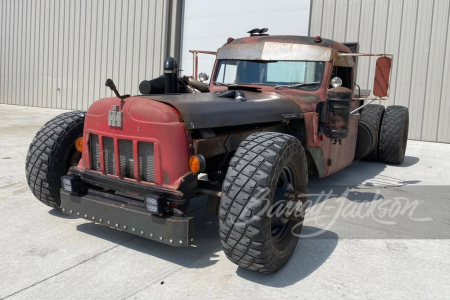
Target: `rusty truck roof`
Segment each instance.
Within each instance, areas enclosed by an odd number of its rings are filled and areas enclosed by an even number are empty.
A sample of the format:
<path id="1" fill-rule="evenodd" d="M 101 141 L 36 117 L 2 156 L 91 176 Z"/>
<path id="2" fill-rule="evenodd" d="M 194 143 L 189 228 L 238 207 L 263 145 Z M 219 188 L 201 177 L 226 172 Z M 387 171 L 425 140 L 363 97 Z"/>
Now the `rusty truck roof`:
<path id="1" fill-rule="evenodd" d="M 350 49 L 338 42 L 324 38 L 319 44 L 314 41 L 314 37 L 285 35 L 275 36 L 261 36 L 254 36 L 236 39 L 223 45 L 217 52 L 217 59 L 224 59 L 251 60 L 291 60 L 314 61 L 329 61 L 335 58 L 339 52 L 350 53 Z"/>

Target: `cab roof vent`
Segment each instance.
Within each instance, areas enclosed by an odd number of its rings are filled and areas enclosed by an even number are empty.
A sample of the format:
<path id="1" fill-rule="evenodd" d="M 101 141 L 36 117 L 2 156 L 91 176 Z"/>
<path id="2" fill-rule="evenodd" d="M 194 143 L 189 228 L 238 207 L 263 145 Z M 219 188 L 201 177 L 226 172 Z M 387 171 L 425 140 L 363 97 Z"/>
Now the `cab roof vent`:
<path id="1" fill-rule="evenodd" d="M 268 31 L 268 28 L 262 28 L 260 29 L 257 28 L 253 29 L 247 32 L 248 33 L 250 33 L 250 36 L 266 36 L 270 34 L 266 34 L 264 33 Z"/>

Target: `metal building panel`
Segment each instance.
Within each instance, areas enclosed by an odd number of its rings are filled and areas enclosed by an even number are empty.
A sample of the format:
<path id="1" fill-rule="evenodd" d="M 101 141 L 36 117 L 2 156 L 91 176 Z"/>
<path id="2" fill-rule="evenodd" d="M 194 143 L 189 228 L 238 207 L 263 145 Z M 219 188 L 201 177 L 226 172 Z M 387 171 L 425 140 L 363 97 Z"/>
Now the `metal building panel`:
<path id="1" fill-rule="evenodd" d="M 155 28 L 156 24 L 156 16 L 157 12 L 156 7 L 156 0 L 151 0 L 153 1 L 149 1 L 149 8 L 147 16 L 148 23 L 148 27 L 146 29 L 146 35 L 148 38 L 146 41 L 146 47 L 144 63 L 145 62 L 144 68 L 146 69 L 145 74 L 147 76 L 146 79 L 155 78 L 153 69 L 156 67 L 154 63 L 155 36 L 155 30 L 150 29 Z"/>
<path id="2" fill-rule="evenodd" d="M 54 84 L 53 67 L 55 51 L 53 38 L 55 29 L 55 10 L 55 0 L 49 0 L 45 8 L 48 10 L 48 16 L 46 19 L 46 24 L 47 40 L 46 45 L 47 49 L 45 53 L 46 55 L 45 71 L 44 72 L 46 79 L 46 85 L 44 86 L 45 94 L 44 99 L 46 107 L 52 107 L 53 100 L 54 94 L 54 88 L 55 90 Z M 25 62 L 29 61 L 25 58 Z"/>
<path id="3" fill-rule="evenodd" d="M 322 25 L 323 21 L 323 0 L 315 0 L 317 1 L 312 1 L 311 8 L 311 13 L 309 31 L 309 35 L 312 36 L 320 36 L 321 34 Z"/>
<path id="4" fill-rule="evenodd" d="M 400 53 L 400 37 L 402 26 L 402 16 L 404 0 L 391 0 L 389 3 L 389 7 L 388 9 L 389 15 L 387 23 L 387 29 L 386 33 L 390 33 L 385 35 L 386 41 L 385 52 L 388 53 L 393 54 L 394 58 L 391 77 L 390 94 L 395 95 L 397 83 L 398 65 Z M 392 105 L 396 104 L 396 97 L 390 97 L 389 101 L 383 101 L 382 104 L 386 106 L 387 105 Z"/>
<path id="5" fill-rule="evenodd" d="M 10 84 L 10 98 L 8 99 L 8 103 L 13 104 L 11 103 L 19 104 L 19 100 L 17 96 L 17 81 L 18 73 L 16 70 L 18 62 L 17 51 L 18 35 L 19 37 L 18 30 L 18 25 L 19 21 L 18 16 L 19 11 L 18 6 L 18 0 L 14 0 L 13 3 L 13 8 L 12 15 L 13 17 L 11 21 L 12 22 L 13 34 L 12 39 L 11 56 L 12 60 L 10 66 L 11 77 Z"/>
<path id="6" fill-rule="evenodd" d="M 163 60 L 168 54 L 169 49 L 179 49 L 180 41 L 170 35 L 179 36 L 181 28 L 171 14 L 180 15 L 179 0 L 148 1 L 144 0 L 100 0 L 96 1 L 84 0 L 0 0 L 0 103 L 71 109 L 86 109 L 93 101 L 113 94 L 104 85 L 106 78 L 113 78 L 122 93 L 137 94 L 140 81 L 161 75 Z M 174 41 L 176 45 L 170 45 L 170 41 Z M 175 21 L 174 25 L 168 24 Z"/>
<path id="7" fill-rule="evenodd" d="M 96 100 L 95 95 L 95 90 L 99 84 L 104 85 L 104 82 L 100 82 L 96 77 L 98 54 L 97 52 L 99 44 L 98 41 L 98 28 L 102 26 L 99 21 L 101 13 L 102 13 L 104 8 L 99 6 L 100 1 L 87 1 L 91 3 L 91 16 L 90 25 L 87 30 L 89 33 L 90 44 L 88 52 L 88 67 L 85 73 L 87 75 L 88 81 L 85 87 L 89 88 L 88 89 L 87 97 L 88 103 L 85 109 L 87 109 L 90 103 Z M 126 14 L 126 11 L 123 11 L 124 15 Z M 127 43 L 123 43 L 125 47 Z"/>
<path id="8" fill-rule="evenodd" d="M 51 83 L 51 78 L 49 75 L 49 62 L 51 58 L 49 55 L 49 52 L 51 45 L 49 33 L 50 27 L 51 0 L 45 0 L 43 7 L 44 13 L 43 21 L 44 25 L 43 24 L 44 37 L 43 42 L 42 65 L 41 74 L 43 80 L 42 85 L 42 107 L 48 107 L 51 102 L 51 92 L 49 86 Z"/>
<path id="9" fill-rule="evenodd" d="M 448 85 L 448 82 L 443 82 L 443 77 L 445 57 L 446 41 L 445 37 L 447 37 L 449 21 L 449 8 L 450 4 L 448 0 L 435 0 L 434 5 L 431 33 L 431 40 L 429 56 L 428 69 L 426 80 L 425 95 L 423 99 L 424 110 L 422 116 L 421 139 L 430 141 L 437 140 L 437 132 L 438 128 L 440 104 L 443 98 L 441 93 L 444 85 Z"/>
<path id="10" fill-rule="evenodd" d="M 167 17 L 169 7 L 168 5 L 168 1 L 164 0 L 156 1 L 156 11 L 165 11 L 166 13 L 159 14 L 155 14 L 155 21 L 154 25 L 155 29 L 153 57 L 153 63 L 152 78 L 158 77 L 158 76 L 162 75 L 162 72 L 157 73 L 156 69 L 157 70 L 162 70 L 163 61 L 165 57 L 166 49 L 164 41 L 166 40 L 166 28 L 165 24 Z"/>
<path id="11" fill-rule="evenodd" d="M 120 55 L 117 63 L 120 71 L 118 74 L 118 78 L 116 81 L 116 85 L 119 91 L 124 91 L 126 82 L 125 81 L 127 68 L 126 64 L 127 56 L 127 50 L 128 22 L 129 16 L 128 12 L 130 8 L 129 0 L 124 0 L 119 2 L 121 7 L 120 9 L 121 19 L 120 26 L 118 27 L 119 37 L 120 42 L 121 40 L 119 51 Z"/>
<path id="12" fill-rule="evenodd" d="M 7 103 L 12 104 L 11 99 L 12 101 L 13 78 L 12 74 L 14 67 L 13 68 L 14 60 L 14 49 L 15 23 L 14 21 L 15 17 L 14 13 L 15 1 L 9 1 L 9 11 L 8 16 L 9 14 L 8 23 L 9 27 L 8 48 L 7 70 L 8 76 L 6 81 L 7 95 Z"/>
<path id="13" fill-rule="evenodd" d="M 93 17 L 93 9 L 94 1 L 86 0 L 85 5 L 85 11 L 86 15 L 84 33 L 84 63 L 82 75 L 83 77 L 82 81 L 83 93 L 83 100 L 81 109 L 86 110 L 92 101 L 90 90 L 92 81 L 91 75 L 92 67 L 92 61 L 93 59 L 92 54 L 92 50 L 93 46 L 92 41 L 93 26 L 92 23 L 95 22 L 95 17 Z"/>
<path id="14" fill-rule="evenodd" d="M 372 45 L 372 33 L 374 22 L 374 1 L 362 1 L 361 13 L 360 17 L 361 19 L 360 26 L 359 39 L 358 37 L 359 45 L 359 51 L 362 53 L 370 53 Z M 373 80 L 369 79 L 374 77 L 368 73 L 370 63 L 370 59 L 359 59 L 357 68 L 358 78 L 356 78 L 356 82 L 359 84 L 362 89 L 372 89 Z"/>
<path id="15" fill-rule="evenodd" d="M 0 64 L 3 68 L 0 68 L 0 83 L 4 82 L 5 74 L 5 61 L 6 63 L 5 55 L 6 33 L 6 1 L 4 0 L 0 0 Z M 5 89 L 0 89 L 0 104 L 5 103 L 3 102 L 4 100 L 3 93 Z"/>
<path id="16" fill-rule="evenodd" d="M 346 40 L 346 30 L 347 22 L 348 4 L 348 0 L 336 0 L 335 6 L 336 5 L 334 21 L 333 32 L 333 39 L 340 42 L 345 42 Z"/>
<path id="17" fill-rule="evenodd" d="M 439 115 L 438 116 L 437 142 L 441 142 L 450 143 L 450 101 L 448 100 L 448 96 L 450 93 L 450 35 L 449 25 L 450 27 L 450 7 L 448 11 L 447 22 L 447 32 L 445 36 L 446 40 L 445 50 L 445 54 L 443 70 L 442 81 L 442 88 L 440 96 L 438 99 L 440 99 Z M 444 39 L 444 35 L 440 38 Z"/>
<path id="18" fill-rule="evenodd" d="M 107 27 L 105 27 L 104 34 L 107 38 L 107 42 L 104 46 L 105 51 L 104 54 L 104 69 L 102 72 L 102 78 L 105 79 L 109 76 L 112 78 L 115 78 L 113 74 L 114 62 L 113 64 L 114 54 L 114 43 L 116 36 L 116 27 L 115 29 L 116 20 L 115 16 L 116 16 L 117 5 L 116 0 L 108 2 L 109 6 L 107 11 L 104 13 L 108 15 L 108 21 L 103 25 Z M 108 89 L 105 89 L 101 97 L 109 97 L 113 95 L 112 91 Z"/>
<path id="19" fill-rule="evenodd" d="M 378 4 L 374 6 L 373 17 L 373 25 L 371 37 L 372 37 L 371 42 L 370 53 L 387 53 L 385 49 L 386 36 L 387 34 L 386 32 L 389 14 L 389 5 L 388 0 L 382 0 L 375 3 Z M 376 63 L 377 57 L 370 57 L 368 61 L 369 61 L 369 65 L 368 78 L 367 80 L 368 84 L 367 88 L 371 88 L 373 86 L 375 70 Z M 387 101 L 381 100 L 373 103 L 382 104 Z"/>
<path id="20" fill-rule="evenodd" d="M 124 41 L 125 45 L 124 64 L 124 70 L 127 72 L 123 72 L 124 76 L 123 82 L 124 86 L 122 91 L 131 91 L 132 86 L 131 83 L 132 66 L 133 56 L 133 51 L 134 43 L 133 36 L 135 16 L 135 6 L 136 0 L 129 0 L 127 7 L 127 22 L 125 26 L 125 32 Z"/>
<path id="21" fill-rule="evenodd" d="M 362 8 L 360 0 L 349 0 L 347 9 L 348 11 L 347 23 L 346 28 L 346 38 L 345 42 L 355 42 L 359 40 L 360 20 L 361 8 Z"/>
<path id="22" fill-rule="evenodd" d="M 33 94 L 32 85 L 33 80 L 32 73 L 32 65 L 31 59 L 34 49 L 32 45 L 33 39 L 34 37 L 32 33 L 33 28 L 33 22 L 32 22 L 34 14 L 32 9 L 33 5 L 32 1 L 27 1 L 27 9 L 26 7 L 27 13 L 27 42 L 26 65 L 26 75 L 24 79 L 25 81 L 25 86 L 26 92 L 25 105 L 29 106 L 32 101 Z"/>
<path id="23" fill-rule="evenodd" d="M 409 102 L 411 88 L 412 72 L 414 52 L 414 44 L 416 28 L 415 23 L 418 7 L 418 0 L 412 0 L 403 6 L 403 9 L 400 39 L 400 49 L 398 57 L 398 77 L 396 83 L 396 93 L 391 95 L 396 99 L 396 105 L 408 106 Z"/>
<path id="24" fill-rule="evenodd" d="M 10 89 L 9 88 L 10 75 L 9 68 L 10 61 L 11 33 L 11 8 L 12 2 L 7 0 L 5 6 L 5 12 L 6 10 L 5 19 L 5 55 L 4 53 L 5 60 L 2 69 L 6 70 L 5 71 L 5 75 L 2 80 L 3 80 L 2 97 L 3 98 L 2 103 L 8 103 L 9 93 Z"/>
<path id="25" fill-rule="evenodd" d="M 57 85 L 56 100 L 56 108 L 62 108 L 62 96 L 64 92 L 63 87 L 63 77 L 64 65 L 63 67 L 64 61 L 63 55 L 64 49 L 64 34 L 65 18 L 64 16 L 65 2 L 66 1 L 62 0 L 58 2 L 56 14 L 58 14 L 58 32 L 56 37 L 57 39 L 57 58 L 56 56 L 57 61 L 56 76 L 57 80 L 56 87 Z"/>
<path id="26" fill-rule="evenodd" d="M 63 92 L 64 99 L 65 109 L 72 107 L 73 95 L 73 76 L 72 78 L 74 68 L 73 64 L 74 58 L 74 23 L 75 1 L 71 0 L 67 0 L 65 13 L 67 17 L 66 21 L 67 23 L 65 30 L 65 62 L 66 66 L 64 74 L 65 81 L 64 82 L 64 94 Z"/>
<path id="27" fill-rule="evenodd" d="M 52 32 L 52 51 L 51 76 L 52 80 L 51 81 L 51 102 L 50 107 L 57 108 L 58 102 L 58 98 L 60 94 L 59 82 L 58 78 L 59 56 L 59 41 L 60 19 L 60 1 L 56 0 L 53 3 L 52 15 L 51 18 L 53 19 Z"/>
<path id="28" fill-rule="evenodd" d="M 114 20 L 115 20 L 113 28 L 114 28 L 113 35 L 114 38 L 111 42 L 111 46 L 113 49 L 113 59 L 109 62 L 111 65 L 111 72 L 109 76 L 115 81 L 117 87 L 119 88 L 119 76 L 121 69 L 120 60 L 122 56 L 121 49 L 121 44 L 123 43 L 122 38 L 122 33 L 121 29 L 123 20 L 122 5 L 123 4 L 121 0 L 115 0 L 115 9 L 114 11 L 115 15 Z M 111 96 L 113 95 L 111 90 Z"/>
<path id="29" fill-rule="evenodd" d="M 22 15 L 23 9 L 22 10 L 23 2 L 18 0 L 17 5 L 17 16 L 16 14 L 17 22 L 16 40 L 15 49 L 15 70 L 16 74 L 15 79 L 15 89 L 14 87 L 15 97 L 19 105 L 22 105 L 23 100 L 21 94 L 22 89 L 21 84 L 18 79 L 22 76 L 21 64 L 22 64 L 21 50 L 22 46 L 21 44 L 22 40 L 22 36 L 23 24 L 24 20 Z"/>
<path id="30" fill-rule="evenodd" d="M 90 92 L 90 98 L 92 102 L 102 97 L 102 92 L 108 88 L 104 84 L 106 80 L 105 75 L 101 76 L 102 72 L 102 57 L 107 54 L 103 53 L 104 47 L 104 27 L 105 15 L 107 11 L 108 1 L 103 0 L 99 0 L 97 3 L 95 18 L 95 28 L 93 33 L 95 38 L 92 40 L 93 46 L 93 62 L 91 63 L 92 81 L 91 79 L 92 88 Z"/>
<path id="31" fill-rule="evenodd" d="M 322 25 L 321 36 L 324 37 L 333 37 L 334 29 L 334 23 L 336 10 L 340 10 L 340 8 L 336 6 L 336 0 L 328 0 L 324 2 L 323 11 L 323 19 L 324 21 Z"/>
<path id="32" fill-rule="evenodd" d="M 140 33 L 138 37 L 138 49 L 139 49 L 137 69 L 137 81 L 141 81 L 147 78 L 146 67 L 146 63 L 145 63 L 147 59 L 146 55 L 147 51 L 147 39 L 149 36 L 148 28 L 149 24 L 149 17 L 148 10 L 149 12 L 150 1 L 142 1 L 140 8 L 140 15 L 141 13 L 140 20 Z"/>
<path id="33" fill-rule="evenodd" d="M 450 3 L 445 0 L 428 1 L 424 0 L 369 0 L 365 1 L 355 0 L 349 0 L 346 8 L 343 0 L 326 1 L 312 1 L 310 29 L 310 35 L 314 36 L 319 34 L 323 37 L 338 40 L 345 34 L 345 42 L 360 42 L 360 52 L 382 52 L 394 54 L 394 60 L 391 80 L 391 99 L 380 103 L 384 105 L 403 105 L 408 107 L 410 111 L 410 133 L 409 138 L 429 141 L 450 142 L 450 122 L 448 117 L 450 113 L 450 106 L 444 99 L 450 90 L 447 83 L 450 82 L 450 46 L 449 27 Z M 367 59 L 361 59 L 359 63 L 357 82 L 364 88 L 372 86 L 374 62 Z M 339 20 L 344 15 L 348 16 L 345 30 Z M 330 5 L 335 7 L 334 15 L 329 10 Z"/>
<path id="34" fill-rule="evenodd" d="M 37 32 L 37 36 L 39 40 L 38 45 L 38 59 L 36 79 L 37 81 L 37 86 L 35 92 L 37 102 L 37 106 L 41 107 L 45 107 L 44 104 L 43 93 L 44 81 L 45 81 L 43 72 L 44 68 L 44 62 L 45 52 L 44 54 L 45 46 L 45 32 L 46 14 L 49 14 L 46 11 L 46 5 L 45 1 L 38 1 L 39 10 L 38 25 L 39 30 Z M 18 86 L 13 87 L 13 91 L 17 91 Z M 17 102 L 15 103 L 20 105 L 16 96 L 14 98 Z M 15 69 L 16 76 L 17 78 L 18 73 Z"/>
<path id="35" fill-rule="evenodd" d="M 131 48 L 132 52 L 132 59 L 130 77 L 130 92 L 136 95 L 137 87 L 135 83 L 139 81 L 139 65 L 141 64 L 140 55 L 141 28 L 142 18 L 142 7 L 144 1 L 140 0 L 136 0 L 134 8 L 133 41 L 133 47 Z"/>
<path id="36" fill-rule="evenodd" d="M 73 56 L 72 60 L 73 64 L 71 78 L 71 84 L 72 82 L 71 91 L 71 107 L 79 108 L 78 107 L 81 103 L 79 96 L 79 89 L 81 89 L 81 85 L 79 87 L 80 67 L 81 69 L 80 60 L 82 37 L 82 16 L 81 11 L 82 13 L 81 0 L 76 0 L 78 1 L 74 1 L 75 5 L 74 10 L 74 17 L 73 15 L 74 23 L 74 28 Z"/>
<path id="37" fill-rule="evenodd" d="M 410 117 L 414 121 L 410 122 L 409 131 L 409 138 L 419 140 L 421 139 L 422 121 L 422 116 L 424 112 L 425 88 L 427 83 L 428 61 L 430 58 L 431 34 L 432 23 L 434 2 L 434 1 L 419 1 L 418 9 L 418 13 L 416 21 L 416 28 L 413 65 L 411 80 L 411 87 L 410 100 L 408 105 Z"/>

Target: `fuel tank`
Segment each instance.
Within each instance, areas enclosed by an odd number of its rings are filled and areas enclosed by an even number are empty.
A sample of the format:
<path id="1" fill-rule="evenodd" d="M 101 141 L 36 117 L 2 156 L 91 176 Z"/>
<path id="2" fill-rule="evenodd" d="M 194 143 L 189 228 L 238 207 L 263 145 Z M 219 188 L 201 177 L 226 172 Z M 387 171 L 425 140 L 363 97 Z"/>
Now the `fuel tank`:
<path id="1" fill-rule="evenodd" d="M 141 182 L 147 184 L 154 184 L 173 189 L 177 189 L 182 179 L 190 172 L 188 167 L 189 151 L 188 133 L 179 113 L 172 107 L 166 104 L 139 97 L 130 97 L 123 100 L 116 97 L 99 99 L 91 105 L 87 112 L 85 120 L 82 159 L 77 167 L 130 181 Z M 118 122 L 111 125 L 110 111 L 116 110 Z"/>

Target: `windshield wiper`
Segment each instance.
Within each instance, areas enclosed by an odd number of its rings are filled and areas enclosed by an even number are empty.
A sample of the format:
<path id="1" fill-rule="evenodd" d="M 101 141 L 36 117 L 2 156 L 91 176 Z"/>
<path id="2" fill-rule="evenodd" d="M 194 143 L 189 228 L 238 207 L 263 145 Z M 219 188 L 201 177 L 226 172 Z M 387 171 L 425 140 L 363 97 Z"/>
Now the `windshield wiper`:
<path id="1" fill-rule="evenodd" d="M 229 84 L 218 82 L 211 82 L 215 85 L 226 86 L 232 86 L 237 84 Z"/>
<path id="2" fill-rule="evenodd" d="M 283 88 L 281 87 L 292 88 L 301 87 L 306 86 L 320 84 L 320 82 L 310 82 L 308 83 L 302 83 L 291 85 L 277 85 L 276 84 L 275 89 Z"/>

